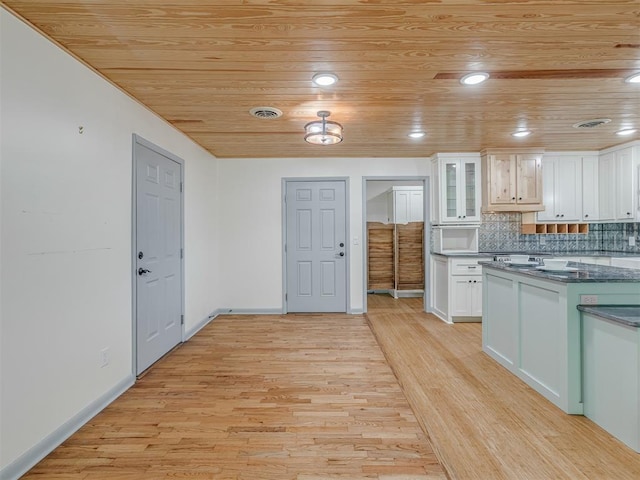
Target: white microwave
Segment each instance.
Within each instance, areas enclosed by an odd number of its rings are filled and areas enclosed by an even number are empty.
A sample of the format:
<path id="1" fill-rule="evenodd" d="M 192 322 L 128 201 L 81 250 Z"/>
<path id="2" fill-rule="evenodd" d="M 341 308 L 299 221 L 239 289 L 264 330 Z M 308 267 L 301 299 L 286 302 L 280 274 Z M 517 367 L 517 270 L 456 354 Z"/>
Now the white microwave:
<path id="1" fill-rule="evenodd" d="M 442 254 L 449 253 L 478 253 L 478 244 L 479 226 L 475 225 L 453 225 L 447 226 L 438 225 L 432 226 L 433 242 L 433 252 Z"/>

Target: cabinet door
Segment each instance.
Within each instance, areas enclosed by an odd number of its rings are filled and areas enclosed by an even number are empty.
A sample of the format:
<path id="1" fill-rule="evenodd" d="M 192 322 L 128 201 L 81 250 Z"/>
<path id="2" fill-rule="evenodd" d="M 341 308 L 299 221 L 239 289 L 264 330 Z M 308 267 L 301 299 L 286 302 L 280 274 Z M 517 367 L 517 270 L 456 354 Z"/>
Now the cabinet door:
<path id="1" fill-rule="evenodd" d="M 555 157 L 549 157 L 545 156 L 542 161 L 543 200 L 543 203 L 545 210 L 538 212 L 537 217 L 538 221 L 547 222 L 556 220 L 556 187 L 557 165 L 558 159 Z"/>
<path id="2" fill-rule="evenodd" d="M 615 183 L 616 177 L 614 173 L 615 163 L 615 157 L 614 152 L 599 156 L 599 183 L 599 220 L 613 220 L 615 217 L 615 200 L 616 196 L 615 191 Z"/>
<path id="3" fill-rule="evenodd" d="M 633 220 L 634 216 L 634 179 L 632 147 L 629 147 L 616 152 L 615 153 L 616 191 L 617 196 L 616 200 L 616 219 L 621 220 Z"/>
<path id="4" fill-rule="evenodd" d="M 393 223 L 405 224 L 409 222 L 410 208 L 410 191 L 393 191 Z"/>
<path id="5" fill-rule="evenodd" d="M 584 221 L 594 221 L 599 220 L 599 205 L 598 166 L 598 156 L 582 157 L 582 208 L 581 219 Z"/>
<path id="6" fill-rule="evenodd" d="M 482 305 L 481 301 L 482 295 L 482 278 L 480 275 L 466 276 L 458 276 L 452 275 L 451 281 L 450 317 L 459 317 L 482 316 Z"/>
<path id="7" fill-rule="evenodd" d="M 480 176 L 480 164 L 479 160 L 465 160 L 461 162 L 460 174 L 461 176 L 461 193 L 460 197 L 461 203 L 460 210 L 463 216 L 463 220 L 470 222 L 480 222 L 480 205 L 481 201 Z"/>
<path id="8" fill-rule="evenodd" d="M 471 287 L 471 301 L 470 316 L 482 317 L 482 277 L 478 275 L 477 279 L 472 282 Z"/>
<path id="9" fill-rule="evenodd" d="M 517 160 L 516 184 L 517 186 L 516 197 L 515 201 L 519 204 L 542 204 L 542 182 L 541 155 L 537 154 L 519 154 L 516 156 Z"/>
<path id="10" fill-rule="evenodd" d="M 458 210 L 459 200 L 459 176 L 458 172 L 459 162 L 456 160 L 450 160 L 443 163 L 442 181 L 443 181 L 442 191 L 443 195 L 443 220 L 450 221 L 456 221 L 459 216 Z"/>
<path id="11" fill-rule="evenodd" d="M 489 185 L 490 195 L 489 200 L 490 204 L 501 205 L 515 204 L 516 196 L 515 188 L 516 182 L 516 173 L 515 168 L 516 156 L 512 154 L 491 154 L 489 157 L 489 177 L 490 187 Z"/>
<path id="12" fill-rule="evenodd" d="M 416 190 L 409 192 L 409 222 L 422 222 L 424 219 L 424 196 L 423 191 Z"/>
<path id="13" fill-rule="evenodd" d="M 563 221 L 579 221 L 581 216 L 582 180 L 582 157 L 564 157 L 557 160 L 555 191 L 556 202 L 555 207 L 556 220 Z"/>

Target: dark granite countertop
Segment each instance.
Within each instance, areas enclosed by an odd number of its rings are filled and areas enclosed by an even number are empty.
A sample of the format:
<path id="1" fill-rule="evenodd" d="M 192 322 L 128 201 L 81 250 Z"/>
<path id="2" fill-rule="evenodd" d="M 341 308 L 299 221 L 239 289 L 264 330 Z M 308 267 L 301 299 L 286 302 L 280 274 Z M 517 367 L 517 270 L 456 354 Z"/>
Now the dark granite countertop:
<path id="1" fill-rule="evenodd" d="M 629 326 L 634 327 L 640 327 L 640 305 L 601 305 L 597 306 L 591 305 L 578 305 L 577 309 L 583 312 Z"/>
<path id="2" fill-rule="evenodd" d="M 518 252 L 502 251 L 498 252 L 448 253 L 439 253 L 431 252 L 432 255 L 436 255 L 444 257 L 460 257 L 475 258 L 492 257 L 496 255 L 525 254 L 536 257 L 610 257 L 608 258 L 640 257 L 640 253 L 620 251 L 599 250 L 595 251 L 553 252 Z"/>
<path id="3" fill-rule="evenodd" d="M 569 262 L 567 271 L 549 271 L 540 269 L 538 266 L 519 266 L 506 264 L 502 262 L 490 261 L 492 262 L 482 262 L 483 269 L 488 268 L 502 270 L 512 273 L 525 275 L 545 280 L 550 280 L 563 283 L 583 283 L 588 282 L 595 283 L 638 282 L 638 294 L 640 299 L 640 269 L 623 268 L 573 262 Z"/>

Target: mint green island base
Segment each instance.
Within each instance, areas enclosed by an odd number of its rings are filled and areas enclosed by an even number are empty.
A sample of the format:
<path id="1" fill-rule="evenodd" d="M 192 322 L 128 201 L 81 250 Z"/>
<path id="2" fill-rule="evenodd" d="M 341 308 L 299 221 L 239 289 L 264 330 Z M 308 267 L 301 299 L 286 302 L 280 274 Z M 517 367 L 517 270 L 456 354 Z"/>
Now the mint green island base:
<path id="1" fill-rule="evenodd" d="M 565 412 L 571 414 L 583 414 L 581 344 L 581 316 L 576 305 L 592 303 L 615 305 L 637 304 L 640 297 L 640 270 L 574 263 L 570 263 L 571 270 L 564 272 L 547 272 L 534 267 L 518 267 L 491 262 L 483 264 L 483 302 L 482 323 L 483 351 Z"/>

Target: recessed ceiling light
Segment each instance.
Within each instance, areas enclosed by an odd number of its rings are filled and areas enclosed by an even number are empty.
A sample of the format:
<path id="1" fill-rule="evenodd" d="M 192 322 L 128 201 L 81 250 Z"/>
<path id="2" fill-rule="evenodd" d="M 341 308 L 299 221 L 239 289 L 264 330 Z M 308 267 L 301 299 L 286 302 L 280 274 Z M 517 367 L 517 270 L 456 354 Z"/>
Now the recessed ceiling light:
<path id="1" fill-rule="evenodd" d="M 465 75 L 460 79 L 460 83 L 464 85 L 475 85 L 483 82 L 488 79 L 490 75 L 485 72 L 474 72 Z"/>
<path id="2" fill-rule="evenodd" d="M 416 131 L 409 133 L 408 136 L 413 139 L 416 139 L 424 137 L 426 134 L 426 132 L 422 131 Z"/>
<path id="3" fill-rule="evenodd" d="M 312 78 L 313 83 L 319 86 L 330 86 L 336 83 L 338 79 L 337 75 L 330 73 L 324 72 L 326 73 L 319 73 L 315 74 Z"/>
<path id="4" fill-rule="evenodd" d="M 633 74 L 625 79 L 625 82 L 628 83 L 633 83 L 635 84 L 640 83 L 640 72 L 636 72 L 638 73 Z"/>
<path id="5" fill-rule="evenodd" d="M 512 136 L 520 138 L 521 137 L 525 137 L 531 134 L 532 132 L 529 130 L 520 130 L 522 131 L 517 131 L 511 134 Z"/>
<path id="6" fill-rule="evenodd" d="M 625 129 L 623 129 L 616 132 L 617 135 L 622 136 L 626 136 L 631 135 L 637 132 L 637 129 L 629 128 Z"/>

